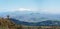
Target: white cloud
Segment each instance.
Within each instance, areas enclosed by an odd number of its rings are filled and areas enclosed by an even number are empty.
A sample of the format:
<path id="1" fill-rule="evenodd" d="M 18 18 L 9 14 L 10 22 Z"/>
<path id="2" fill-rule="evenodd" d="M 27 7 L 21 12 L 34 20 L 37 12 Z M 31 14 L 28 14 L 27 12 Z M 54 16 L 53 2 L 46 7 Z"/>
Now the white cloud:
<path id="1" fill-rule="evenodd" d="M 33 11 L 31 9 L 21 8 L 20 8 L 16 11 Z"/>
<path id="2" fill-rule="evenodd" d="M 0 10 L 0 12 L 10 12 L 21 11 L 32 11 L 32 9 L 22 8 L 16 8 L 14 9 L 4 9 Z"/>
<path id="3" fill-rule="evenodd" d="M 39 9 L 41 10 L 35 9 L 36 10 L 25 8 L 17 8 L 13 9 L 0 9 L 0 12 L 10 12 L 21 11 L 29 11 L 38 12 L 43 13 L 54 14 L 60 14 L 60 9 Z"/>

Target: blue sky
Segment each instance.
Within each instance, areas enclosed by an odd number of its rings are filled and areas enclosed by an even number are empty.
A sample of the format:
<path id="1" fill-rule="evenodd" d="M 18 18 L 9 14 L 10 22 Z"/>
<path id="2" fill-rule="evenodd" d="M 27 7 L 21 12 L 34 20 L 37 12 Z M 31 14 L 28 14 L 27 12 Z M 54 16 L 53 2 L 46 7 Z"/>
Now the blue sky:
<path id="1" fill-rule="evenodd" d="M 0 0 L 0 12 L 7 11 L 35 11 L 43 13 L 47 13 L 56 14 L 60 14 L 60 0 Z"/>

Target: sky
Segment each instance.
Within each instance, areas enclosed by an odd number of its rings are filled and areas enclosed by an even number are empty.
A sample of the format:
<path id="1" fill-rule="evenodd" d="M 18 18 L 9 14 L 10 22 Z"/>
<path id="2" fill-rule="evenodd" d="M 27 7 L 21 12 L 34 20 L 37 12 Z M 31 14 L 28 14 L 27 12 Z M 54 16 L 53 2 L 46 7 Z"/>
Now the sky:
<path id="1" fill-rule="evenodd" d="M 13 11 L 11 12 L 16 11 L 31 11 L 43 13 L 56 14 L 60 14 L 60 0 L 0 0 L 0 12 L 9 12 Z"/>

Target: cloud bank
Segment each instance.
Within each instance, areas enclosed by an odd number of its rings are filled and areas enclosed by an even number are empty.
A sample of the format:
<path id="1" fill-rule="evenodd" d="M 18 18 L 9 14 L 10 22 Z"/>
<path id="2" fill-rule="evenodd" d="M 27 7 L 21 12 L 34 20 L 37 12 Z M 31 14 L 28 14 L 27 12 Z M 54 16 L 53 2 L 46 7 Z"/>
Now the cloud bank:
<path id="1" fill-rule="evenodd" d="M 20 8 L 16 9 L 9 9 L 11 10 L 4 9 L 0 9 L 0 12 L 10 12 L 21 11 L 30 11 L 37 12 L 35 11 L 42 13 L 53 14 L 60 14 L 60 9 L 46 9 L 34 10 L 26 8 Z"/>

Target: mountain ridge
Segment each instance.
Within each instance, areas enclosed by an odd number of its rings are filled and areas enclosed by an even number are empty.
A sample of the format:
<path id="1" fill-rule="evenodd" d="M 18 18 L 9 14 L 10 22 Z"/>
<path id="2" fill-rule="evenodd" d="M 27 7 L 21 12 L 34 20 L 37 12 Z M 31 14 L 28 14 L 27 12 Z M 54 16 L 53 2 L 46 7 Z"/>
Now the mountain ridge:
<path id="1" fill-rule="evenodd" d="M 19 24 L 31 26 L 60 26 L 60 21 L 54 21 L 50 20 L 39 22 L 36 23 L 32 22 L 28 22 L 20 21 L 15 19 L 11 19 L 11 21 L 13 21 L 17 24 Z"/>

